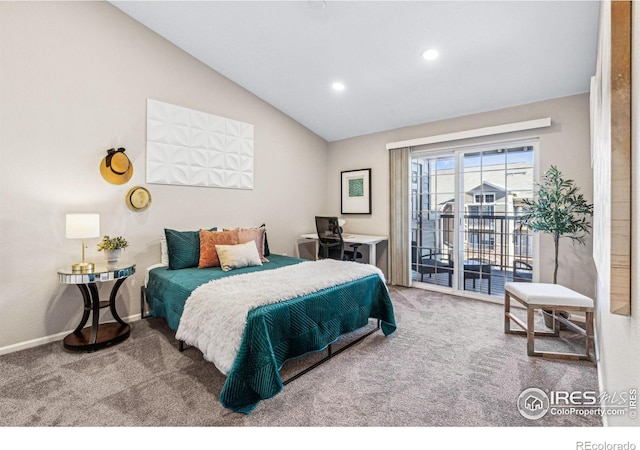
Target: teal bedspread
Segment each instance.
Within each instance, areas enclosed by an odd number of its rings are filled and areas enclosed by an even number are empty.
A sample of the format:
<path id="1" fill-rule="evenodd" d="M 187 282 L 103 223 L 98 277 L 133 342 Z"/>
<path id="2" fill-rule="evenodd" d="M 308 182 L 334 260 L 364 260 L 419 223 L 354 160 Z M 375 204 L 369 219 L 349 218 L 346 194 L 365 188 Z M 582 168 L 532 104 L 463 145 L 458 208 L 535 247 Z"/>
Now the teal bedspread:
<path id="1" fill-rule="evenodd" d="M 149 278 L 145 291 L 145 297 L 149 307 L 149 312 L 152 316 L 165 318 L 170 328 L 175 331 L 178 329 L 179 322 L 183 312 L 185 303 L 192 291 L 199 286 L 212 280 L 239 274 L 273 269 L 299 263 L 306 260 L 272 254 L 268 257 L 269 262 L 259 266 L 243 268 L 225 272 L 219 267 L 214 267 L 201 269 L 195 268 L 188 268 L 176 270 L 170 270 L 166 267 L 155 268 L 150 271 Z"/>
<path id="2" fill-rule="evenodd" d="M 293 299 L 256 308 L 249 313 L 240 348 L 220 395 L 220 402 L 227 408 L 236 412 L 248 414 L 263 400 L 276 395 L 284 388 L 279 371 L 286 360 L 324 349 L 341 335 L 365 326 L 370 318 L 380 320 L 383 333 L 387 336 L 396 330 L 394 310 L 385 284 L 379 276 L 373 275 Z M 192 290 L 214 278 L 229 276 L 229 272 L 215 273 L 215 269 L 208 274 L 202 273 L 205 269 L 185 269 L 170 271 L 160 267 L 151 271 L 146 293 L 151 315 L 164 317 L 172 329 L 176 330 L 187 298 Z M 272 263 L 271 269 L 297 263 L 303 260 L 270 254 L 270 262 L 262 266 L 263 270 Z M 239 270 L 231 273 L 243 273 Z"/>

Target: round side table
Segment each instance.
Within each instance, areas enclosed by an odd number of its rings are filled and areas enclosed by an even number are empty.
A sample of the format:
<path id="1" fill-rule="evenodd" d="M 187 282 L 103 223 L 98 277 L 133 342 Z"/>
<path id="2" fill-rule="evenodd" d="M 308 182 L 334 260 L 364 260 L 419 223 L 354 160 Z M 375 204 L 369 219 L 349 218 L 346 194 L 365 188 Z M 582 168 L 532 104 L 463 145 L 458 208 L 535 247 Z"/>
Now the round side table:
<path id="1" fill-rule="evenodd" d="M 63 341 L 64 348 L 74 351 L 90 352 L 125 341 L 130 335 L 131 327 L 121 319 L 116 310 L 116 298 L 119 288 L 126 279 L 135 273 L 135 264 L 117 268 L 107 268 L 106 266 L 97 264 L 93 272 L 89 273 L 81 273 L 72 271 L 71 267 L 58 269 L 58 281 L 63 284 L 73 284 L 79 287 L 83 297 L 84 307 L 82 319 L 74 331 L 65 337 Z M 117 281 L 113 287 L 108 301 L 100 301 L 97 283 L 106 281 Z M 99 324 L 100 309 L 109 307 L 115 322 Z M 89 317 L 92 312 L 92 323 L 90 327 L 85 327 Z"/>

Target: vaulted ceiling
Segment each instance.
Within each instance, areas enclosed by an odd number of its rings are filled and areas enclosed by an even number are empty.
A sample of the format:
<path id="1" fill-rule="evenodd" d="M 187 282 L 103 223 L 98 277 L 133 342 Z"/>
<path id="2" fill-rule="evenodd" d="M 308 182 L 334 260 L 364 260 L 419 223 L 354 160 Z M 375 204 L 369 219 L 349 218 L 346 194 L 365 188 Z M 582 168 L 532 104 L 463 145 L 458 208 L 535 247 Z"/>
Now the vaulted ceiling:
<path id="1" fill-rule="evenodd" d="M 588 92 L 591 77 L 595 72 L 599 3 L 593 1 L 310 1 L 176 1 L 113 1 L 113 5 L 206 64 L 288 115 L 328 141 L 580 93 Z M 430 62 L 421 55 L 428 49 L 437 49 L 440 57 Z M 331 88 L 336 81 L 344 84 L 342 92 Z"/>

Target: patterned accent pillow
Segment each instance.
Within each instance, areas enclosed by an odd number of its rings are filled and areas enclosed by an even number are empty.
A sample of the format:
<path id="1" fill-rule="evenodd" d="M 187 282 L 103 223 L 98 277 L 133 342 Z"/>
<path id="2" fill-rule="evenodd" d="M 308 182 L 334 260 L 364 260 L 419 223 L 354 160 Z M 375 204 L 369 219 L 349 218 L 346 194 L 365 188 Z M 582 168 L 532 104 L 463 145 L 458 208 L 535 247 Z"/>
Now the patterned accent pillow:
<path id="1" fill-rule="evenodd" d="M 260 258 L 262 263 L 270 261 L 265 257 L 265 246 L 266 230 L 263 226 L 259 228 L 235 228 L 238 232 L 238 243 L 241 244 L 251 241 L 254 241 Z"/>
<path id="2" fill-rule="evenodd" d="M 216 245 L 233 245 L 238 244 L 238 230 L 214 231 L 201 230 L 199 231 L 200 245 L 200 250 L 198 268 L 219 267 L 220 263 L 216 249 Z"/>
<path id="3" fill-rule="evenodd" d="M 215 245 L 219 258 L 221 267 L 223 271 L 227 271 L 244 267 L 261 266 L 262 262 L 257 249 L 252 240 L 250 240 L 245 243 L 234 245 Z"/>
<path id="4" fill-rule="evenodd" d="M 200 240 L 198 231 L 179 231 L 165 228 L 164 232 L 167 248 L 168 266 L 169 270 L 174 270 L 193 267 L 197 267 L 199 262 L 200 252 Z M 209 230 L 215 230 L 218 228 L 214 227 Z"/>

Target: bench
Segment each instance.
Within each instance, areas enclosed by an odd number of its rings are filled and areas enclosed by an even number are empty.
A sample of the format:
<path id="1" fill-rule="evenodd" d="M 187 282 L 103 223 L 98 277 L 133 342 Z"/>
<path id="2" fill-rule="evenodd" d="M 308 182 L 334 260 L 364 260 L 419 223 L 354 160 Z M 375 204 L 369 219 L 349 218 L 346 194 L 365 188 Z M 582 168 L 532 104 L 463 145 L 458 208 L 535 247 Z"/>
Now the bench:
<path id="1" fill-rule="evenodd" d="M 595 363 L 595 355 L 591 352 L 593 348 L 594 312 L 594 303 L 592 299 L 560 285 L 544 283 L 514 282 L 507 282 L 505 286 L 504 313 L 504 332 L 510 334 L 523 334 L 527 336 L 527 354 L 530 356 L 591 361 Z M 535 336 L 560 337 L 560 322 L 585 337 L 585 353 L 544 352 L 535 350 Z M 553 331 L 535 331 L 534 324 L 534 312 L 539 309 L 554 311 Z M 584 329 L 567 319 L 556 314 L 556 310 L 583 312 L 586 318 Z M 512 298 L 526 308 L 527 320 L 526 324 L 512 313 L 510 302 Z M 516 323 L 523 330 L 511 330 L 511 322 Z"/>

